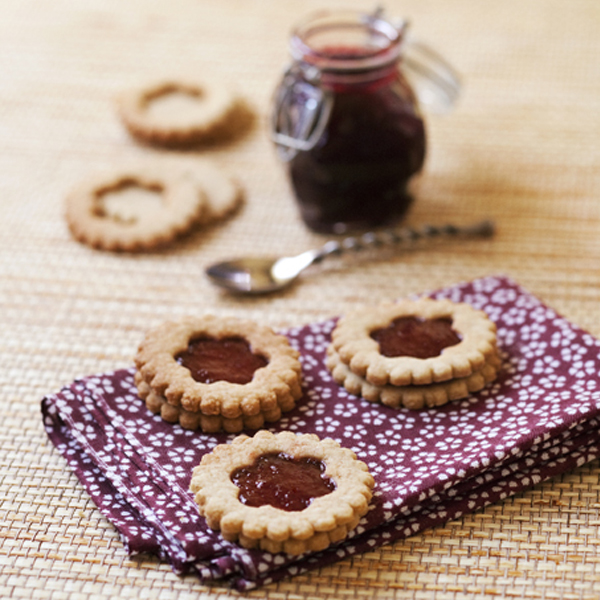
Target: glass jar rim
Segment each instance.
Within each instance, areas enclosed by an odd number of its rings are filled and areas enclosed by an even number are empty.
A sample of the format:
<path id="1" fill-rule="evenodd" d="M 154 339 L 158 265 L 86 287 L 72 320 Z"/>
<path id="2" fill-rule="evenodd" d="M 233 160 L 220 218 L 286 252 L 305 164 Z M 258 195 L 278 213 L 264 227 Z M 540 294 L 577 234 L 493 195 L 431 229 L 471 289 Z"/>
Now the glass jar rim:
<path id="1" fill-rule="evenodd" d="M 406 25 L 404 21 L 400 27 L 395 25 L 385 18 L 377 11 L 372 14 L 351 10 L 315 11 L 293 29 L 289 44 L 291 56 L 294 60 L 310 64 L 321 71 L 348 71 L 378 68 L 395 62 L 400 58 Z M 331 42 L 327 43 L 328 37 L 336 35 L 349 40 L 335 43 Z"/>

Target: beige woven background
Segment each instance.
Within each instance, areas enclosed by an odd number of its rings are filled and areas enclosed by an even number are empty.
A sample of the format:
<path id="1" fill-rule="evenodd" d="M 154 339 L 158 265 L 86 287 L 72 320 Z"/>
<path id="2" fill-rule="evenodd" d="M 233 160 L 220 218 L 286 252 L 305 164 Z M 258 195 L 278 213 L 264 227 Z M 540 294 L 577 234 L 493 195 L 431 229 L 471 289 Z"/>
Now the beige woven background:
<path id="1" fill-rule="evenodd" d="M 291 25 L 319 6 L 373 8 L 355 0 L 162 0 L 3 0 L 0 21 L 0 544 L 0 598 L 218 598 L 236 595 L 224 588 L 207 588 L 191 578 L 181 579 L 153 559 L 129 560 L 112 526 L 102 517 L 46 438 L 40 419 L 39 399 L 79 376 L 128 366 L 145 329 L 168 317 L 209 311 L 252 318 L 281 328 L 337 315 L 349 307 L 431 289 L 490 274 L 507 274 L 579 325 L 600 336 L 600 3 L 596 0 L 505 0 L 496 3 L 471 0 L 389 0 L 388 13 L 410 17 L 415 35 L 430 42 L 459 68 L 466 84 L 462 98 L 452 115 L 428 117 L 430 151 L 420 196 L 406 222 L 465 222 L 493 216 L 499 230 L 494 240 L 445 244 L 368 263 L 331 263 L 286 292 L 267 298 L 234 299 L 212 288 L 201 273 L 212 260 L 250 251 L 279 254 L 299 252 L 325 240 L 303 228 L 266 132 L 270 95 L 287 60 L 286 40 Z M 248 594 L 260 599 L 359 598 L 600 598 L 600 464 L 595 462 L 507 501 L 410 539 Z M 125 257 L 94 251 L 71 240 L 62 213 L 64 194 L 92 172 L 136 160 L 193 160 L 206 154 L 241 181 L 248 197 L 245 208 L 231 221 L 199 233 L 160 253 Z M 190 73 L 236 85 L 259 115 L 255 128 L 238 142 L 193 153 L 160 152 L 134 144 L 115 117 L 114 96 L 141 79 Z"/>

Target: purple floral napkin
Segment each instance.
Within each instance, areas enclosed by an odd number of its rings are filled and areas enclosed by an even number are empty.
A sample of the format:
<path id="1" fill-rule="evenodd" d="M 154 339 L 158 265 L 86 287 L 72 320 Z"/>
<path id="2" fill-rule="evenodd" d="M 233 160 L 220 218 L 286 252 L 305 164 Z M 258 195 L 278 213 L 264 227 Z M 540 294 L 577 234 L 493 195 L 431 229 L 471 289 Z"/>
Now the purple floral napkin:
<path id="1" fill-rule="evenodd" d="M 293 558 L 237 547 L 206 527 L 188 490 L 192 468 L 217 444 L 230 440 L 234 436 L 186 431 L 151 414 L 136 394 L 132 368 L 83 378 L 41 401 L 46 432 L 105 516 L 115 525 L 130 553 L 152 553 L 171 563 L 177 573 L 196 573 L 203 581 L 222 580 L 241 591 L 330 563 L 410 535 L 478 509 L 600 456 L 600 342 L 564 319 L 507 278 L 489 277 L 436 292 L 431 296 L 466 302 L 485 311 L 496 324 L 503 365 L 497 381 L 468 399 L 425 411 L 396 410 L 363 401 L 336 385 L 322 362 L 335 319 L 285 331 L 302 356 L 306 394 L 293 410 L 271 429 L 313 433 L 336 439 L 367 463 L 377 482 L 371 509 L 350 538 L 320 553 Z"/>

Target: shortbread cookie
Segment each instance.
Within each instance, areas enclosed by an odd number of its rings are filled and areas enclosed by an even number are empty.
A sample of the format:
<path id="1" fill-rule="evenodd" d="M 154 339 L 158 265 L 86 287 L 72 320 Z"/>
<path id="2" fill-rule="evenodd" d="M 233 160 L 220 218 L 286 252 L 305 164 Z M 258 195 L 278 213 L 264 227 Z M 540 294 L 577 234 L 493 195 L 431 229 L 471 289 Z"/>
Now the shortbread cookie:
<path id="1" fill-rule="evenodd" d="M 351 312 L 341 318 L 332 333 L 332 344 L 341 360 L 349 366 L 352 372 L 364 378 L 373 385 L 382 386 L 390 384 L 396 386 L 421 385 L 467 377 L 484 366 L 488 357 L 496 352 L 496 327 L 483 311 L 477 310 L 467 304 L 423 298 L 415 301 L 403 300 L 396 303 L 384 303 L 371 309 L 362 309 Z"/>
<path id="2" fill-rule="evenodd" d="M 248 321 L 207 315 L 202 317 L 188 317 L 176 322 L 167 322 L 150 331 L 140 345 L 135 361 L 139 375 L 136 380 L 140 396 L 145 399 L 152 392 L 172 405 L 188 412 L 234 419 L 269 414 L 275 409 L 290 410 L 302 394 L 299 353 L 291 347 L 286 337 L 275 333 L 270 328 Z"/>
<path id="3" fill-rule="evenodd" d="M 163 246 L 188 231 L 201 220 L 206 204 L 205 195 L 191 179 L 161 170 L 140 167 L 99 175 L 84 182 L 68 195 L 66 201 L 66 220 L 73 235 L 76 239 L 93 247 L 113 251 L 144 251 Z"/>
<path id="4" fill-rule="evenodd" d="M 370 402 L 377 402 L 393 408 L 421 409 L 444 405 L 448 402 L 465 398 L 471 394 L 479 391 L 496 379 L 502 360 L 495 353 L 487 357 L 487 362 L 478 370 L 465 377 L 442 382 L 423 385 L 395 386 L 391 385 L 375 386 L 351 371 L 349 367 L 338 356 L 332 345 L 327 350 L 326 364 L 336 382 L 341 385 L 350 393 L 361 397 Z"/>
<path id="5" fill-rule="evenodd" d="M 291 396 L 280 398 L 281 404 L 277 404 L 272 409 L 262 411 L 254 415 L 242 415 L 236 418 L 227 418 L 220 415 L 206 415 L 200 412 L 187 411 L 180 406 L 171 404 L 163 397 L 155 393 L 143 379 L 140 374 L 136 371 L 135 380 L 141 398 L 145 400 L 147 408 L 152 412 L 161 416 L 163 420 L 172 423 L 178 423 L 185 429 L 195 430 L 199 429 L 206 433 L 216 433 L 222 431 L 230 433 L 239 433 L 244 430 L 255 430 L 264 427 L 266 423 L 271 423 L 279 420 L 284 412 L 291 410 L 295 405 L 295 399 Z"/>
<path id="6" fill-rule="evenodd" d="M 374 480 L 364 463 L 358 460 L 351 450 L 343 448 L 332 439 L 321 440 L 314 434 L 297 435 L 291 432 L 272 433 L 262 429 L 251 438 L 244 435 L 235 438 L 232 443 L 219 445 L 194 468 L 190 489 L 194 494 L 201 515 L 205 517 L 209 528 L 220 531 L 225 540 L 234 541 L 247 548 L 258 548 L 273 553 L 283 552 L 292 555 L 298 555 L 308 551 L 319 551 L 345 538 L 358 524 L 361 517 L 368 511 Z"/>
<path id="7" fill-rule="evenodd" d="M 199 429 L 206 433 L 216 433 L 222 431 L 229 433 L 239 433 L 244 430 L 255 430 L 264 427 L 266 423 L 274 422 L 280 419 L 282 415 L 282 408 L 278 406 L 269 411 L 250 416 L 242 415 L 236 418 L 228 418 L 217 415 L 205 415 L 199 412 L 191 412 L 168 403 L 166 399 L 151 391 L 145 398 L 146 405 L 152 412 L 161 416 L 163 420 L 172 423 L 178 423 L 185 429 L 195 430 Z M 288 410 L 294 407 L 292 402 Z"/>
<path id="8" fill-rule="evenodd" d="M 167 146 L 185 146 L 227 137 L 233 134 L 236 128 L 240 126 L 248 109 L 234 93 L 222 85 L 200 81 L 171 80 L 156 82 L 124 93 L 120 98 L 118 104 L 120 117 L 128 130 L 135 138 L 146 143 Z"/>

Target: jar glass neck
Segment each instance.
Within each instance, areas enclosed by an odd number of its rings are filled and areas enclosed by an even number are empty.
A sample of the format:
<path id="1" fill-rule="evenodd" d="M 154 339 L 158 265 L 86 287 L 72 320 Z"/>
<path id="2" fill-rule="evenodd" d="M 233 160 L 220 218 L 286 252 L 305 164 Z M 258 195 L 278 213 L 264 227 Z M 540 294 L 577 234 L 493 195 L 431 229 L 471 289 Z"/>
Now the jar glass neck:
<path id="1" fill-rule="evenodd" d="M 370 15 L 353 11 L 321 12 L 310 17 L 295 29 L 290 40 L 290 52 L 296 62 L 312 68 L 326 76 L 341 77 L 372 78 L 378 71 L 384 72 L 395 66 L 401 55 L 401 49 L 404 36 L 404 27 L 399 28 L 376 14 Z"/>

